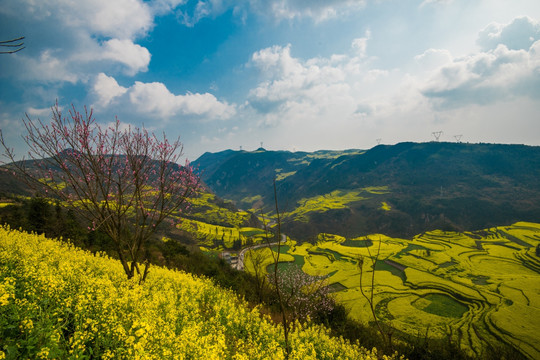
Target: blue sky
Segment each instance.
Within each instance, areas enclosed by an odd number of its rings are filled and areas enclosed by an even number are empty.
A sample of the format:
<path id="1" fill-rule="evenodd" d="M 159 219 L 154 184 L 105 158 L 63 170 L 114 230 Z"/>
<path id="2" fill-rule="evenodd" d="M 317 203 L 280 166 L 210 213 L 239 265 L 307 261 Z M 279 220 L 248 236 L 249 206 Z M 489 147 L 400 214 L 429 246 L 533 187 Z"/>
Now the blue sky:
<path id="1" fill-rule="evenodd" d="M 455 135 L 463 135 L 461 141 L 540 145 L 540 2 L 536 0 L 499 1 L 495 0 L 215 0 L 0 0 L 0 36 L 3 40 L 25 35 L 25 49 L 13 55 L 0 55 L 0 130 L 21 155 L 25 150 L 18 138 L 24 131 L 21 120 L 25 114 L 48 121 L 51 107 L 57 99 L 62 108 L 91 106 L 98 122 L 107 124 L 117 116 L 124 123 L 147 128 L 172 138 L 181 137 L 186 155 L 192 161 L 206 151 L 233 149 L 255 150 L 261 144 L 271 150 L 368 149 L 380 143 L 389 144 L 405 141 L 431 141 L 435 131 L 442 131 L 441 140 L 455 141 Z"/>

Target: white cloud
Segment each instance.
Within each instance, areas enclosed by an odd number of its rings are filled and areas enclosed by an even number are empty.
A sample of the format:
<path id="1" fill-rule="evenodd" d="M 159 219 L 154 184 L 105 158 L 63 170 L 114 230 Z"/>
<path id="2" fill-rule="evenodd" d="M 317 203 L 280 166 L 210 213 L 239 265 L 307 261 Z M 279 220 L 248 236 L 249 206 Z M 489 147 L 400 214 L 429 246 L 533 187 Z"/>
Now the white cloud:
<path id="1" fill-rule="evenodd" d="M 54 23 L 74 31 L 81 31 L 111 38 L 131 39 L 144 34 L 153 27 L 153 18 L 150 7 L 144 2 L 140 0 L 60 0 L 17 0 L 19 1 L 6 2 L 2 4 L 2 12 L 28 21 Z"/>
<path id="2" fill-rule="evenodd" d="M 415 61 L 420 65 L 426 70 L 441 67 L 439 66 L 445 65 L 451 62 L 453 58 L 451 54 L 448 50 L 444 49 L 434 49 L 432 48 L 427 50 L 423 53 L 414 57 Z"/>
<path id="3" fill-rule="evenodd" d="M 189 0 L 155 0 L 148 3 L 148 4 L 152 9 L 153 12 L 158 15 L 161 15 L 169 13 L 173 11 L 179 6 L 184 5 Z"/>
<path id="4" fill-rule="evenodd" d="M 253 1 L 254 3 L 261 2 L 267 3 L 273 15 L 278 19 L 284 19 L 289 20 L 297 18 L 312 18 L 318 21 L 323 21 L 327 19 L 343 16 L 352 11 L 354 11 L 364 7 L 366 2 L 362 0 L 316 0 L 312 1 L 298 0 L 261 0 L 259 1 Z"/>
<path id="5" fill-rule="evenodd" d="M 318 22 L 333 18 L 344 16 L 365 6 L 366 0 L 313 0 L 309 1 L 301 0 L 198 0 L 195 6 L 184 6 L 189 2 L 185 0 L 158 0 L 149 4 L 156 13 L 161 14 L 167 12 L 176 11 L 177 18 L 186 26 L 193 26 L 204 18 L 214 18 L 222 14 L 226 11 L 232 9 L 235 15 L 245 18 L 248 11 L 249 11 L 265 16 L 270 16 L 279 21 L 284 20 L 290 20 L 304 18 L 310 18 Z"/>
<path id="6" fill-rule="evenodd" d="M 73 1 L 65 0 L 63 1 L 44 1 L 42 5 L 47 7 L 51 14 L 56 14 L 55 18 L 62 18 L 65 25 L 70 28 L 77 29 L 84 29 L 91 33 L 107 37 L 125 39 L 131 39 L 143 35 L 153 27 L 153 17 L 149 7 L 143 1 L 137 0 L 93 0 Z"/>
<path id="7" fill-rule="evenodd" d="M 530 38 L 534 39 L 536 28 L 540 28 L 537 23 L 528 18 L 517 18 L 508 25 L 500 26 L 492 24 L 480 32 L 478 42 L 484 50 L 464 57 L 452 58 L 450 62 L 440 68 L 424 87 L 423 94 L 434 101 L 437 106 L 448 107 L 458 107 L 470 104 L 489 104 L 505 99 L 507 100 L 524 96 L 534 98 L 540 97 L 540 40 L 533 42 Z"/>
<path id="8" fill-rule="evenodd" d="M 127 66 L 127 71 L 125 72 L 129 75 L 134 75 L 140 71 L 147 72 L 151 56 L 147 49 L 138 45 L 127 39 L 123 40 L 115 39 L 107 40 L 103 45 L 103 52 L 101 56 L 104 59 L 114 60 Z"/>
<path id="9" fill-rule="evenodd" d="M 100 73 L 97 77 L 93 87 L 93 91 L 98 97 L 97 105 L 101 107 L 107 106 L 116 98 L 126 93 L 128 89 L 119 85 L 117 81 L 112 77 L 108 76 L 104 73 Z"/>
<path id="10" fill-rule="evenodd" d="M 3 3 L 0 12 L 18 24 L 31 24 L 31 31 L 27 34 L 28 48 L 16 55 L 21 79 L 45 82 L 69 83 L 85 82 L 94 77 L 97 71 L 115 72 L 119 70 L 131 76 L 141 71 L 147 71 L 151 56 L 147 49 L 134 43 L 135 39 L 146 34 L 153 26 L 153 16 L 151 8 L 142 0 L 39 0 L 22 0 Z"/>
<path id="11" fill-rule="evenodd" d="M 368 30 L 365 37 L 354 39 L 352 43 L 352 47 L 358 57 L 362 57 L 361 58 L 366 56 L 367 44 L 371 36 L 371 32 Z"/>
<path id="12" fill-rule="evenodd" d="M 38 57 L 22 56 L 21 55 L 17 56 L 17 61 L 22 65 L 23 71 L 19 70 L 19 75 L 22 79 L 43 82 L 63 82 L 76 83 L 80 78 L 78 74 L 70 68 L 70 64 L 69 60 L 63 57 L 56 51 L 48 49 L 41 52 Z"/>
<path id="13" fill-rule="evenodd" d="M 29 116 L 34 117 L 32 116 L 43 117 L 51 115 L 51 108 L 39 108 L 29 107 L 26 112 Z"/>
<path id="14" fill-rule="evenodd" d="M 133 85 L 128 88 L 120 86 L 113 77 L 100 73 L 96 79 L 93 88 L 93 92 L 96 97 L 96 106 L 104 108 L 114 103 L 119 103 L 119 105 L 128 108 L 134 108 L 137 113 L 141 113 L 156 119 L 169 119 L 175 116 L 181 116 L 196 117 L 200 119 L 228 119 L 236 113 L 236 106 L 220 101 L 213 95 L 209 93 L 188 93 L 184 95 L 176 95 L 170 92 L 164 84 L 159 82 L 145 83 L 137 81 Z"/>
<path id="15" fill-rule="evenodd" d="M 250 64 L 259 70 L 263 79 L 249 94 L 249 103 L 259 116 L 261 126 L 277 127 L 286 122 L 297 122 L 306 125 L 312 122 L 322 121 L 326 123 L 330 118 L 345 123 L 356 120 L 360 117 L 371 116 L 381 112 L 387 106 L 387 101 L 398 88 L 389 91 L 385 85 L 394 74 L 386 70 L 369 68 L 370 59 L 366 57 L 365 46 L 370 36 L 369 32 L 365 38 L 353 40 L 350 54 L 335 54 L 329 57 L 320 57 L 303 60 L 292 56 L 290 45 L 284 47 L 276 46 L 263 49 L 253 54 Z M 392 108 L 402 103 L 398 101 Z"/>
<path id="16" fill-rule="evenodd" d="M 527 50 L 535 41 L 540 40 L 540 22 L 539 22 L 528 17 L 518 17 L 508 24 L 491 23 L 478 34 L 477 44 L 481 46 L 482 50 L 486 51 L 495 49 L 498 45 L 503 44 L 509 49 L 516 50 Z"/>
<path id="17" fill-rule="evenodd" d="M 449 4 L 453 2 L 453 0 L 425 0 L 421 3 L 420 7 L 424 7 L 424 6 L 433 4 L 434 5 L 445 5 Z"/>

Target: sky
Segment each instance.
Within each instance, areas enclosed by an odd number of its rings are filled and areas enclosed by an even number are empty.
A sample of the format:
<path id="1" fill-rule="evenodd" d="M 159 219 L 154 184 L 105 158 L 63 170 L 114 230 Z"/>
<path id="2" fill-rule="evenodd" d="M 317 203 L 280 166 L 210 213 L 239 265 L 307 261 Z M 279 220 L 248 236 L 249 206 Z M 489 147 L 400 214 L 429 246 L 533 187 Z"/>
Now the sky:
<path id="1" fill-rule="evenodd" d="M 504 143 L 540 145 L 540 0 L 100 0 L 0 0 L 0 41 L 25 35 L 23 51 L 0 55 L 0 128 L 8 143 L 21 155 L 27 151 L 19 137 L 24 133 L 23 117 L 48 121 L 55 101 L 63 110 L 92 108 L 97 122 L 108 125 L 117 117 L 123 124 L 145 128 L 170 139 L 181 138 L 185 155 L 192 161 L 204 153 L 232 149 L 254 150 L 262 145 L 269 150 L 312 151 L 323 149 L 368 149 L 378 144 L 433 141 L 435 132 L 441 132 L 440 141 Z"/>

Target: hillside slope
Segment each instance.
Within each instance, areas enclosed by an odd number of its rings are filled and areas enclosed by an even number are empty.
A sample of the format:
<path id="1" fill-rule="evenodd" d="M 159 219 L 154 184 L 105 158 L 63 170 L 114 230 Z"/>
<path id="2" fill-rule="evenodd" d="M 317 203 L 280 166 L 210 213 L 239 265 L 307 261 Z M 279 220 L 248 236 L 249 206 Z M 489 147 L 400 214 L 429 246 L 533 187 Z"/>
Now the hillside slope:
<path id="1" fill-rule="evenodd" d="M 347 236 L 357 236 L 378 232 L 399 236 L 410 236 L 432 229 L 459 230 L 483 228 L 520 221 L 538 221 L 540 214 L 540 147 L 516 145 L 445 143 L 432 142 L 428 143 L 402 143 L 394 145 L 379 145 L 369 150 L 325 151 L 310 153 L 259 150 L 254 152 L 229 151 L 213 154 L 207 153 L 195 162 L 202 169 L 202 178 L 218 196 L 235 201 L 241 208 L 260 207 L 270 212 L 273 202 L 272 178 L 277 179 L 278 197 L 284 217 L 284 230 L 299 239 L 314 238 L 318 233 L 329 232 Z"/>
<path id="2" fill-rule="evenodd" d="M 96 256 L 55 240 L 0 227 L 0 358 L 12 359 L 27 358 L 83 358 L 128 359 L 284 359 L 281 329 L 273 325 L 255 309 L 249 309 L 244 301 L 238 298 L 230 291 L 216 287 L 210 280 L 198 278 L 185 273 L 153 267 L 144 286 L 126 279 L 119 262 L 103 256 Z M 342 340 L 329 337 L 327 330 L 321 327 L 299 325 L 291 334 L 291 359 L 377 359 L 376 354 Z"/>

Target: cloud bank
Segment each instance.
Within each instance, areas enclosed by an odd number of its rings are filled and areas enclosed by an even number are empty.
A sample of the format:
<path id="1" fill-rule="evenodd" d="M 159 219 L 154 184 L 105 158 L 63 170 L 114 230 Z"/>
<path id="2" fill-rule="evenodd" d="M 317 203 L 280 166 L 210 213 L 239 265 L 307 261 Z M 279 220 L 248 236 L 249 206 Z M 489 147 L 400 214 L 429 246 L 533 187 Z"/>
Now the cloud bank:
<path id="1" fill-rule="evenodd" d="M 236 113 L 236 106 L 220 101 L 213 95 L 209 93 L 188 93 L 184 95 L 176 95 L 170 92 L 164 84 L 159 82 L 145 83 L 137 81 L 131 86 L 127 88 L 119 85 L 116 79 L 101 72 L 96 78 L 93 87 L 93 92 L 96 99 L 96 108 L 103 109 L 113 104 L 131 108 L 139 114 L 143 114 L 157 120 L 167 120 L 175 116 L 179 115 L 203 118 L 210 120 L 221 120 L 228 119 Z"/>
<path id="2" fill-rule="evenodd" d="M 446 64 L 440 67 L 426 85 L 422 91 L 425 96 L 433 100 L 436 107 L 458 107 L 474 104 L 484 105 L 524 96 L 537 99 L 540 95 L 540 24 L 536 21 L 526 17 L 520 17 L 507 24 L 499 24 L 493 23 L 489 25 L 479 33 L 477 42 L 482 51 L 462 57 L 453 58 Z"/>

